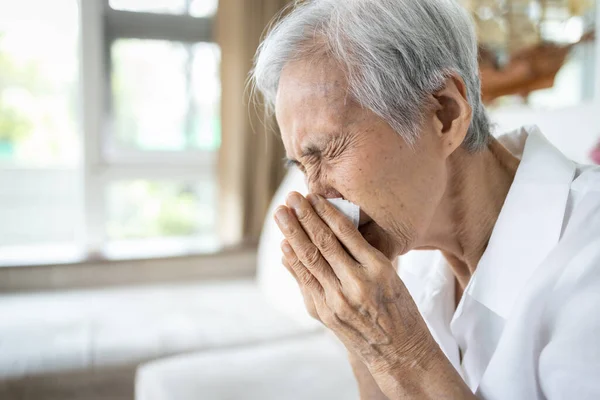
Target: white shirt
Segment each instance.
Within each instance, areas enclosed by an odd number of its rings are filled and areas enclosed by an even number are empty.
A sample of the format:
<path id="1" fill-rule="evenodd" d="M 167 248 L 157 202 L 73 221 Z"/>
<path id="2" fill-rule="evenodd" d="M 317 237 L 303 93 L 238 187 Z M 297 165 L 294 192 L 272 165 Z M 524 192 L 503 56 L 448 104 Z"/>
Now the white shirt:
<path id="1" fill-rule="evenodd" d="M 426 254 L 410 253 L 411 261 L 401 260 L 400 275 L 417 304 L 435 339 L 473 392 L 481 399 L 523 400 L 542 399 L 600 399 L 600 168 L 578 165 L 570 161 L 548 142 L 535 127 L 527 127 L 513 133 L 502 140 L 508 148 L 521 158 L 521 162 L 486 249 L 456 309 L 454 309 L 454 278 L 447 264 L 440 255 L 434 264 Z M 463 355 L 461 363 L 459 349 Z"/>

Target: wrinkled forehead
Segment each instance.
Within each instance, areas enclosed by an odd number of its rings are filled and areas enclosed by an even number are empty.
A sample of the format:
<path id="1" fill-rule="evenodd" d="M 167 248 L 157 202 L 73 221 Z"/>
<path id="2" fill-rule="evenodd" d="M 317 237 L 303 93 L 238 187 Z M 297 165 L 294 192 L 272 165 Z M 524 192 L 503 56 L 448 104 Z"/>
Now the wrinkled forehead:
<path id="1" fill-rule="evenodd" d="M 348 94 L 345 74 L 332 62 L 323 61 L 317 62 L 296 61 L 288 64 L 282 71 L 276 101 L 276 116 L 287 152 L 292 152 L 301 146 L 307 135 L 325 134 L 333 132 L 339 132 L 349 121 L 350 112 L 354 106 Z"/>

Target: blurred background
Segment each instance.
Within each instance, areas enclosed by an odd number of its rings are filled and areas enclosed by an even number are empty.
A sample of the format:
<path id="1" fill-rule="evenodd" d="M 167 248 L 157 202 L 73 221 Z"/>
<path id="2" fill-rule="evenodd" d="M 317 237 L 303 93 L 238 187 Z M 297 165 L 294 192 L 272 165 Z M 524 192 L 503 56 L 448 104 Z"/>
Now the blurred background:
<path id="1" fill-rule="evenodd" d="M 306 318 L 295 285 L 279 265 L 279 238 L 266 215 L 284 175 L 282 146 L 260 104 L 252 104 L 246 81 L 259 40 L 270 20 L 286 6 L 287 0 L 0 0 L 0 399 L 133 399 L 137 367 L 156 359 L 138 372 L 138 399 L 249 398 L 248 383 L 234 387 L 227 382 L 254 375 L 254 382 L 287 371 L 281 364 L 302 372 L 302 362 L 279 354 L 304 354 L 309 348 L 327 357 L 320 366 L 340 373 L 328 377 L 329 385 L 353 388 L 342 355 L 321 342 L 322 330 Z M 576 162 L 600 163 L 600 46 L 598 42 L 599 11 L 594 0 L 462 0 L 477 24 L 484 98 L 499 134 L 526 124 L 538 124 L 553 143 Z M 304 191 L 301 175 L 291 170 L 273 204 L 290 190 Z M 250 365 L 259 355 L 265 359 L 263 371 Z M 255 398 L 267 398 L 258 384 Z M 316 371 L 307 363 L 306 378 Z M 194 371 L 206 377 L 200 384 Z M 174 355 L 192 355 L 181 360 Z"/>
<path id="2" fill-rule="evenodd" d="M 3 245 L 0 258 L 18 260 L 35 254 L 32 260 L 63 256 L 80 257 L 82 251 L 100 252 L 109 248 L 125 249 L 150 238 L 166 239 L 152 245 L 167 247 L 170 238 L 194 238 L 215 244 L 217 196 L 216 161 L 221 139 L 220 108 L 220 50 L 211 31 L 218 0 L 168 1 L 116 0 L 94 6 L 87 13 L 76 0 L 47 1 L 3 2 L 0 14 L 0 159 L 2 196 L 0 241 Z"/>

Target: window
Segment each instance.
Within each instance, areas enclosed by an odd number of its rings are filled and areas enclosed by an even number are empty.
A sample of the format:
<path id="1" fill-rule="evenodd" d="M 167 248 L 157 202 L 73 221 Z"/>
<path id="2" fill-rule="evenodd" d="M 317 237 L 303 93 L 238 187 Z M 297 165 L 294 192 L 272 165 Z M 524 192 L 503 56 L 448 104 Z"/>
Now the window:
<path id="1" fill-rule="evenodd" d="M 41 258 L 63 259 L 98 253 L 118 256 L 133 254 L 147 255 L 149 246 L 155 254 L 213 249 L 218 241 L 216 237 L 217 180 L 216 163 L 220 140 L 220 49 L 213 41 L 212 27 L 218 0 L 28 0 L 0 3 L 0 221 L 0 265 L 19 263 L 23 255 L 37 254 Z"/>
<path id="2" fill-rule="evenodd" d="M 111 0 L 109 4 L 111 8 L 118 10 L 171 14 L 187 14 L 196 17 L 213 16 L 217 8 L 217 0 Z"/>
<path id="3" fill-rule="evenodd" d="M 20 2 L 4 2 L 0 7 L 0 158 L 3 165 L 34 167 L 73 167 L 77 165 L 78 151 L 77 89 L 78 71 L 78 8 L 75 0 L 57 0 L 50 3 L 43 0 L 31 0 Z"/>
<path id="4" fill-rule="evenodd" d="M 124 248 L 150 240 L 155 248 L 161 237 L 168 248 L 175 239 L 189 243 L 194 248 L 215 241 L 217 222 L 216 154 L 220 145 L 220 82 L 219 77 L 220 49 L 212 40 L 212 20 L 218 4 L 215 0 L 111 0 L 106 13 L 104 33 L 108 69 L 107 100 L 110 124 L 103 134 L 101 158 L 110 177 L 101 183 L 102 189 L 104 225 L 101 234 L 109 248 Z"/>
<path id="5" fill-rule="evenodd" d="M 55 249 L 69 247 L 74 244 L 81 225 L 80 215 L 75 210 L 81 209 L 78 174 L 81 156 L 79 135 L 78 92 L 79 66 L 78 55 L 79 33 L 78 4 L 75 0 L 29 0 L 0 3 L 0 222 L 0 256 L 13 257 L 20 249 L 35 245 Z"/>
<path id="6" fill-rule="evenodd" d="M 216 221 L 213 205 L 213 200 L 216 195 L 216 186 L 213 180 L 202 182 L 184 182 L 136 180 L 113 182 L 108 189 L 108 237 L 116 239 L 159 237 L 183 237 L 197 235 L 208 235 L 213 232 Z"/>
<path id="7" fill-rule="evenodd" d="M 219 49 L 215 44 L 203 43 L 191 45 L 177 42 L 151 40 L 121 39 L 114 42 L 111 53 L 113 62 L 112 79 L 112 91 L 114 118 L 114 131 L 112 137 L 112 150 L 127 149 L 150 151 L 178 151 L 195 149 L 209 151 L 218 150 L 220 139 L 219 99 L 220 90 L 218 77 L 219 57 Z"/>

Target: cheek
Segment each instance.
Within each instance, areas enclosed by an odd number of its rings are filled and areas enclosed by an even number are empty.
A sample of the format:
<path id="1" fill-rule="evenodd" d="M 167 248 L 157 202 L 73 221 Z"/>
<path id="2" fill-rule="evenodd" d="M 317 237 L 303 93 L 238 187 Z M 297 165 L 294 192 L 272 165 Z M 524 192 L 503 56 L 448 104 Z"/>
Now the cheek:
<path id="1" fill-rule="evenodd" d="M 367 214 L 375 223 L 383 228 L 387 231 L 390 227 L 384 223 L 390 221 L 390 217 L 394 212 L 394 206 L 397 205 L 396 197 L 392 190 L 391 184 L 387 177 L 389 177 L 388 168 L 382 163 L 377 163 L 367 157 L 362 156 L 337 165 L 328 174 L 331 178 L 331 184 L 344 197 L 360 206 L 362 212 Z"/>
<path id="2" fill-rule="evenodd" d="M 345 198 L 358 204 L 365 208 L 364 202 L 369 203 L 369 198 L 368 194 L 373 185 L 373 181 L 372 177 L 362 164 L 355 161 L 348 160 L 347 162 L 339 163 L 326 169 L 324 175 L 331 186 Z"/>
<path id="3" fill-rule="evenodd" d="M 430 160 L 407 157 L 404 162 L 390 161 L 381 156 L 381 159 L 370 160 L 364 159 L 349 166 L 344 174 L 340 174 L 341 186 L 346 188 L 348 198 L 360 204 L 364 211 L 380 226 L 386 231 L 400 239 L 411 241 L 423 235 L 428 229 L 446 188 L 445 169 L 442 165 Z"/>
<path id="4" fill-rule="evenodd" d="M 428 152 L 423 150 L 415 152 L 399 140 L 397 134 L 393 133 L 387 136 L 383 135 L 346 151 L 344 155 L 331 163 L 326 163 L 323 167 L 324 176 L 329 184 L 349 200 L 358 204 L 379 226 L 390 231 L 395 224 L 414 228 L 413 230 L 421 231 L 423 225 L 429 222 L 445 189 L 444 166 L 434 157 L 428 156 Z"/>

